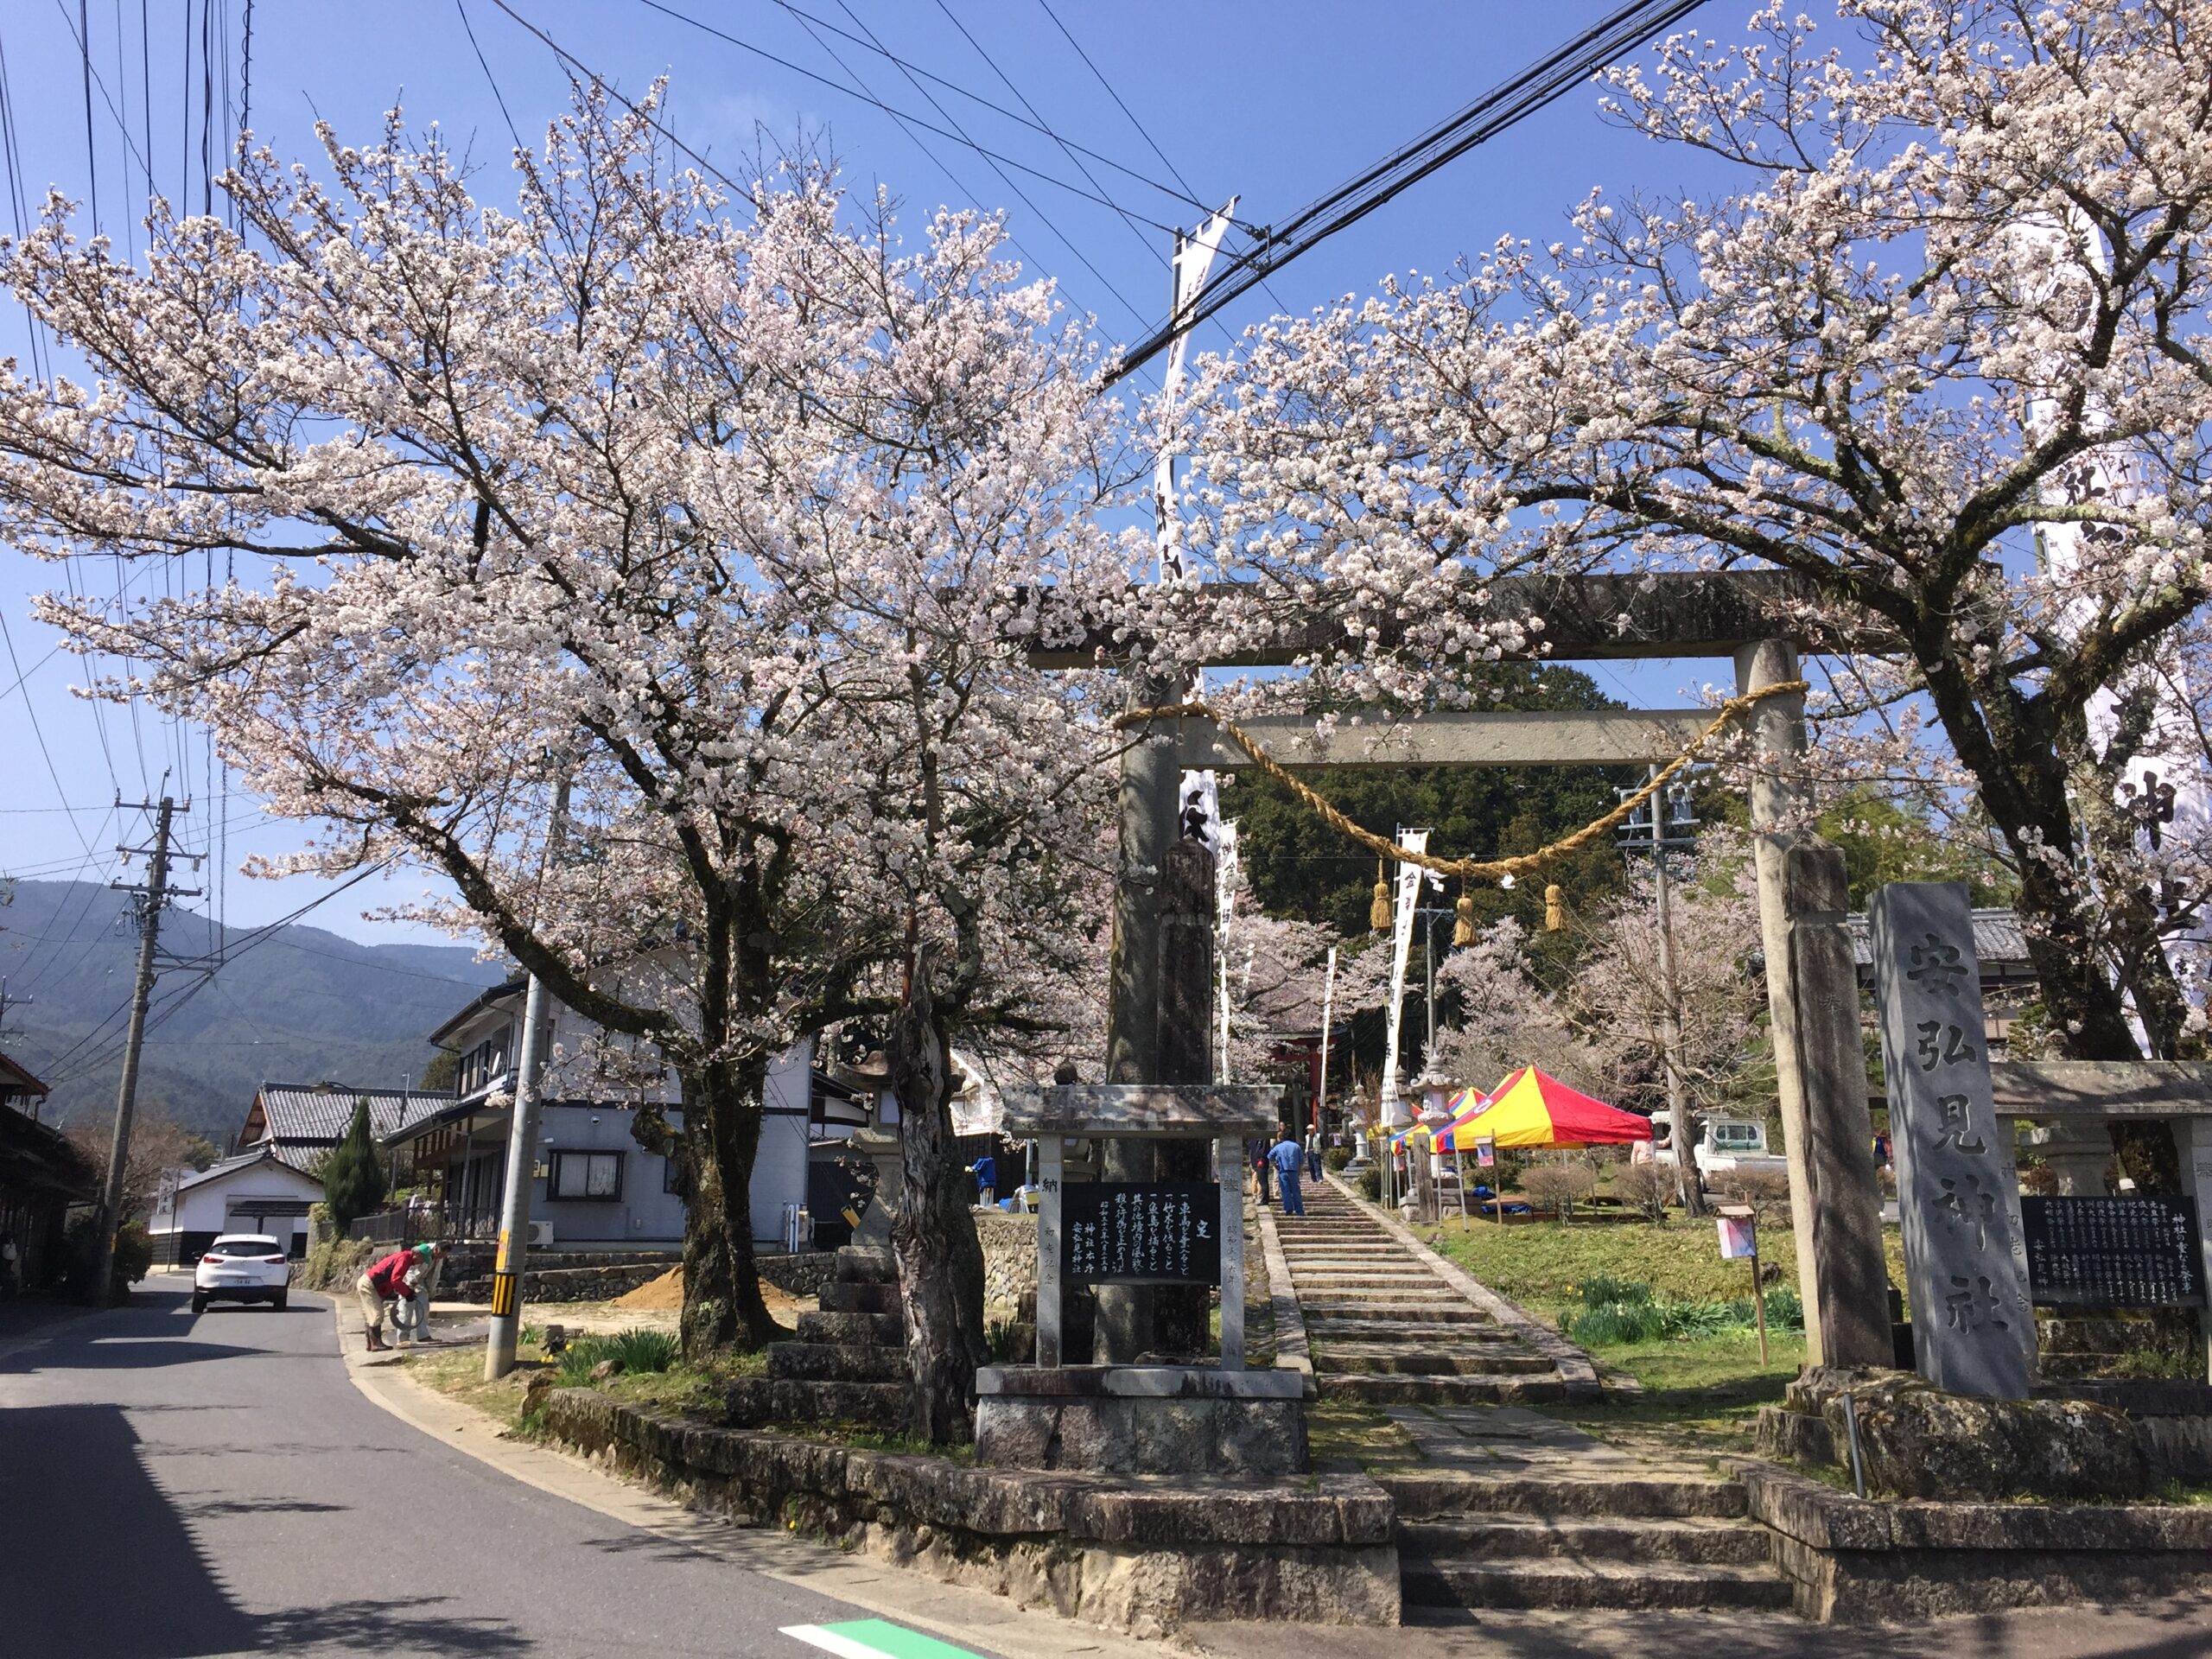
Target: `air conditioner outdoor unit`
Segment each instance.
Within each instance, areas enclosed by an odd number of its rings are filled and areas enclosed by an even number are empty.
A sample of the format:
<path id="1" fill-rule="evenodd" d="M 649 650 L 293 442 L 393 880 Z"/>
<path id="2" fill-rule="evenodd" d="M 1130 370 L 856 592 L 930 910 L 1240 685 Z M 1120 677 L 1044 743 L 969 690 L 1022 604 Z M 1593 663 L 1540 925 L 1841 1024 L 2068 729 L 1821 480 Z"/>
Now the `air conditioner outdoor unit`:
<path id="1" fill-rule="evenodd" d="M 530 1244 L 533 1247 L 550 1247 L 554 1243 L 554 1226 L 550 1220 L 535 1220 L 530 1223 Z"/>

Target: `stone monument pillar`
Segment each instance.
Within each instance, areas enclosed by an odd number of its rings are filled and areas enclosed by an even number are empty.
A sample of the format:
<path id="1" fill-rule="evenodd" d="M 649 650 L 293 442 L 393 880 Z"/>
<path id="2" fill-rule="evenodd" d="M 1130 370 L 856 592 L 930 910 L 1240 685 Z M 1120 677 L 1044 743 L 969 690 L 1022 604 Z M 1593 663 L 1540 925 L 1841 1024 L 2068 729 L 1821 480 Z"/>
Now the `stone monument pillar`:
<path id="1" fill-rule="evenodd" d="M 1880 1203 L 1866 1104 L 1856 973 L 1842 925 L 1843 892 L 1835 850 L 1799 822 L 1806 805 L 1791 771 L 1806 744 L 1802 692 L 1761 701 L 1748 719 L 1755 757 L 1750 804 L 1762 939 L 1793 1214 L 1810 1223 L 1795 1228 L 1809 1363 L 1883 1365 L 1891 1363 L 1886 1274 L 1879 1254 Z M 1739 692 L 1800 678 L 1796 651 L 1778 639 L 1745 647 L 1735 658 Z M 1793 874 L 1789 855 L 1802 843 L 1807 849 Z"/>
<path id="2" fill-rule="evenodd" d="M 1986 1027 L 1966 887 L 1957 883 L 1892 883 L 1875 892 L 1869 910 L 1883 1051 L 1919 1373 L 1938 1387 L 1957 1393 L 2014 1399 L 2027 1397 L 2033 1370 L 2035 1335 L 2015 1166 L 2008 1132 L 1997 1119 L 1984 1034 Z"/>

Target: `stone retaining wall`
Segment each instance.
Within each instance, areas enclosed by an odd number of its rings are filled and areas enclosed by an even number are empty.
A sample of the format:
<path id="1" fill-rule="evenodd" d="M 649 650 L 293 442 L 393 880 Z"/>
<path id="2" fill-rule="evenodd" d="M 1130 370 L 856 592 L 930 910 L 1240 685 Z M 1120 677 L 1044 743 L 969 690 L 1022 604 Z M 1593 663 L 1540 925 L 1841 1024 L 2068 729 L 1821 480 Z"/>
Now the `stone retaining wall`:
<path id="1" fill-rule="evenodd" d="M 692 1507 L 747 1526 L 783 1526 L 1060 1614 L 1152 1637 L 1185 1622 L 1233 1618 L 1395 1626 L 1400 1620 L 1399 1566 L 1390 1499 L 1364 1475 L 1330 1475 L 1291 1484 L 1185 1479 L 1170 1487 L 1072 1476 L 968 1467 L 936 1457 L 884 1452 L 716 1426 L 628 1406 L 586 1389 L 551 1390 L 539 1420 L 544 1432 L 601 1465 L 650 1483 Z"/>
<path id="2" fill-rule="evenodd" d="M 984 1297 L 987 1306 L 998 1305 L 1018 1306 L 1026 1294 L 1035 1291 L 1038 1279 L 1036 1217 L 1031 1214 L 978 1211 L 973 1217 L 986 1265 Z"/>
<path id="3" fill-rule="evenodd" d="M 1751 1515 L 1773 1534 L 1773 1560 L 1793 1582 L 1796 1612 L 1818 1622 L 1867 1623 L 2090 1601 L 2121 1602 L 2212 1588 L 2212 1510 L 2140 1504 L 1998 1503 L 1861 1501 L 1801 1476 L 1753 1464 L 1743 1471 Z"/>
<path id="4" fill-rule="evenodd" d="M 667 1274 L 673 1263 L 663 1261 L 622 1265 L 524 1270 L 522 1277 L 524 1302 L 550 1301 L 557 1302 L 607 1300 L 624 1294 Z M 453 1287 L 449 1294 L 456 1300 L 489 1304 L 492 1280 L 487 1276 L 465 1281 Z"/>
<path id="5" fill-rule="evenodd" d="M 835 1277 L 836 1251 L 823 1249 L 790 1255 L 763 1255 L 755 1257 L 759 1279 L 796 1298 L 818 1294 L 823 1286 Z"/>

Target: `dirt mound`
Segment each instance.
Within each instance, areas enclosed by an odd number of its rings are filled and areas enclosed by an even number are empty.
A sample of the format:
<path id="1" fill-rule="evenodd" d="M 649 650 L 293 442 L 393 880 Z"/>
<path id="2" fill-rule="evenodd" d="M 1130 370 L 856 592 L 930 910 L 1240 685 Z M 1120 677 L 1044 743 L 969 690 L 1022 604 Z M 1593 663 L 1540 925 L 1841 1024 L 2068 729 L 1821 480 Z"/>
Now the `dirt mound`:
<path id="1" fill-rule="evenodd" d="M 679 1310 L 683 1304 L 683 1268 L 678 1265 L 660 1276 L 612 1300 L 611 1306 L 638 1310 Z M 787 1319 L 799 1306 L 798 1301 L 776 1286 L 763 1282 L 760 1287 L 765 1302 L 771 1313 Z"/>
<path id="2" fill-rule="evenodd" d="M 683 1299 L 683 1268 L 679 1266 L 671 1268 L 663 1274 L 613 1300 L 612 1306 L 638 1309 L 680 1309 Z"/>

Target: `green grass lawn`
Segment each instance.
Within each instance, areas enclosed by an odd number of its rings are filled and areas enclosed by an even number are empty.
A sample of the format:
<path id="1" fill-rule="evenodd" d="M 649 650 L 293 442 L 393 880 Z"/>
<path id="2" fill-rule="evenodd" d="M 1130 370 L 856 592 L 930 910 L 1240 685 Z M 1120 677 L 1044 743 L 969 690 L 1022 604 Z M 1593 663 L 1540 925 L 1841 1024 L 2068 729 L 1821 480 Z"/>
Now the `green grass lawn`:
<path id="1" fill-rule="evenodd" d="M 1663 1301 L 1725 1302 L 1746 1297 L 1751 1289 L 1749 1262 L 1721 1260 L 1713 1224 L 1674 1217 L 1665 1224 L 1541 1222 L 1506 1225 L 1456 1219 L 1421 1230 L 1431 1245 L 1479 1280 L 1554 1325 L 1580 1308 L 1580 1287 L 1599 1274 L 1648 1284 Z M 1770 1331 L 1768 1359 L 1762 1364 L 1755 1334 L 1746 1328 L 1704 1336 L 1598 1347 L 1592 1353 L 1603 1364 L 1635 1377 L 1645 1389 L 1642 1400 L 1559 1412 L 1594 1430 L 1662 1430 L 1674 1444 L 1700 1444 L 1716 1450 L 1740 1442 L 1758 1404 L 1777 1402 L 1805 1359 L 1802 1332 Z M 1761 1233 L 1762 1261 L 1780 1269 L 1782 1283 L 1795 1287 L 1797 1280 L 1795 1238 L 1788 1229 L 1769 1228 Z M 1893 1283 L 1904 1283 L 1901 1240 L 1894 1228 L 1884 1235 Z"/>

